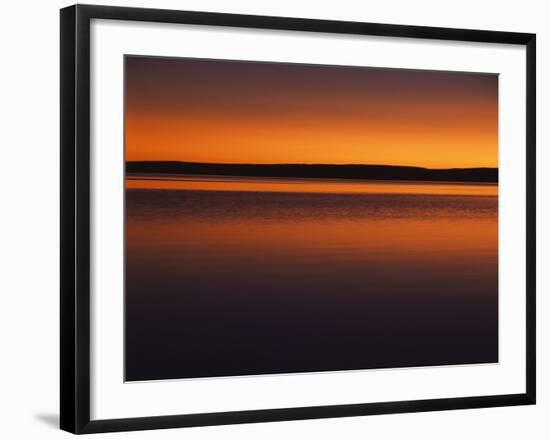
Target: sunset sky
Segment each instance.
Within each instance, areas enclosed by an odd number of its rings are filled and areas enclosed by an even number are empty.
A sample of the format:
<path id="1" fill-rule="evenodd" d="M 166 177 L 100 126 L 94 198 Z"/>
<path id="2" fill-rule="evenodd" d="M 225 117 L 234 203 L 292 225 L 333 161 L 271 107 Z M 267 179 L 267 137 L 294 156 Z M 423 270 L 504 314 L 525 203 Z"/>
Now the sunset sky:
<path id="1" fill-rule="evenodd" d="M 166 160 L 225 163 L 308 163 L 413 165 L 433 168 L 498 166 L 498 75 L 330 66 L 127 56 L 125 60 L 126 90 L 126 160 Z"/>

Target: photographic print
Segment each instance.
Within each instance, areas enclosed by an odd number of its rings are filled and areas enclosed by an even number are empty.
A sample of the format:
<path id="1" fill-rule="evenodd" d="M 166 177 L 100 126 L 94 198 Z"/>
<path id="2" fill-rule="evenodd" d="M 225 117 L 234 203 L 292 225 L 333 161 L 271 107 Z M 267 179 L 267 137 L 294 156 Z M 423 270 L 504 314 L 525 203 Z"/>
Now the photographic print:
<path id="1" fill-rule="evenodd" d="M 498 362 L 498 78 L 497 74 L 184 58 L 125 56 L 125 380 L 130 381 L 493 363 Z"/>

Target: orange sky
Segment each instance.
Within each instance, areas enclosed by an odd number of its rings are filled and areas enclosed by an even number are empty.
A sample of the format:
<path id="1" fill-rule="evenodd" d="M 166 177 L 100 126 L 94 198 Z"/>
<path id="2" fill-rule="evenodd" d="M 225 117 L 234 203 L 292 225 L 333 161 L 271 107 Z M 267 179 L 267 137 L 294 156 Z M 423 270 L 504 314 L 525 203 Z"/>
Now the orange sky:
<path id="1" fill-rule="evenodd" d="M 436 168 L 459 167 L 498 167 L 498 79 L 497 75 L 367 68 L 143 57 L 126 57 L 126 160 L 168 160 L 227 163 L 340 163 L 408 165 Z"/>

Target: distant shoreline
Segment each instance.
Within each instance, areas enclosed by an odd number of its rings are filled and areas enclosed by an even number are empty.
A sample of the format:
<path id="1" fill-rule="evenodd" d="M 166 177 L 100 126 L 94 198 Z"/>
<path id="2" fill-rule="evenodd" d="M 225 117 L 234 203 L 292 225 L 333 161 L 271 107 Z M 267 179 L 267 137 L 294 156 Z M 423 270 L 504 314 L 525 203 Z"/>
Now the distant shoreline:
<path id="1" fill-rule="evenodd" d="M 434 182 L 494 183 L 498 183 L 498 168 L 469 168 L 431 169 L 419 167 L 382 165 L 362 165 L 348 164 L 344 165 L 316 164 L 224 164 L 189 162 L 165 161 L 126 161 L 126 175 L 139 174 L 184 174 L 251 177 L 322 178 L 353 180 L 423 181 Z"/>

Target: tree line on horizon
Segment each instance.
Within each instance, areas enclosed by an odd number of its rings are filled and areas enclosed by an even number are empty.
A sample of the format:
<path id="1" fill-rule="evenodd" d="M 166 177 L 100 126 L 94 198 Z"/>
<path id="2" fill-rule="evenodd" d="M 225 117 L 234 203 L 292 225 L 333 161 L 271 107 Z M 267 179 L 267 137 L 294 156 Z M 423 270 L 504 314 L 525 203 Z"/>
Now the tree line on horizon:
<path id="1" fill-rule="evenodd" d="M 406 166 L 355 164 L 235 164 L 164 161 L 126 161 L 126 174 L 185 174 L 266 177 L 315 178 L 382 180 L 442 181 L 467 182 L 498 183 L 498 168 L 464 168 L 432 169 L 420 167 Z"/>

